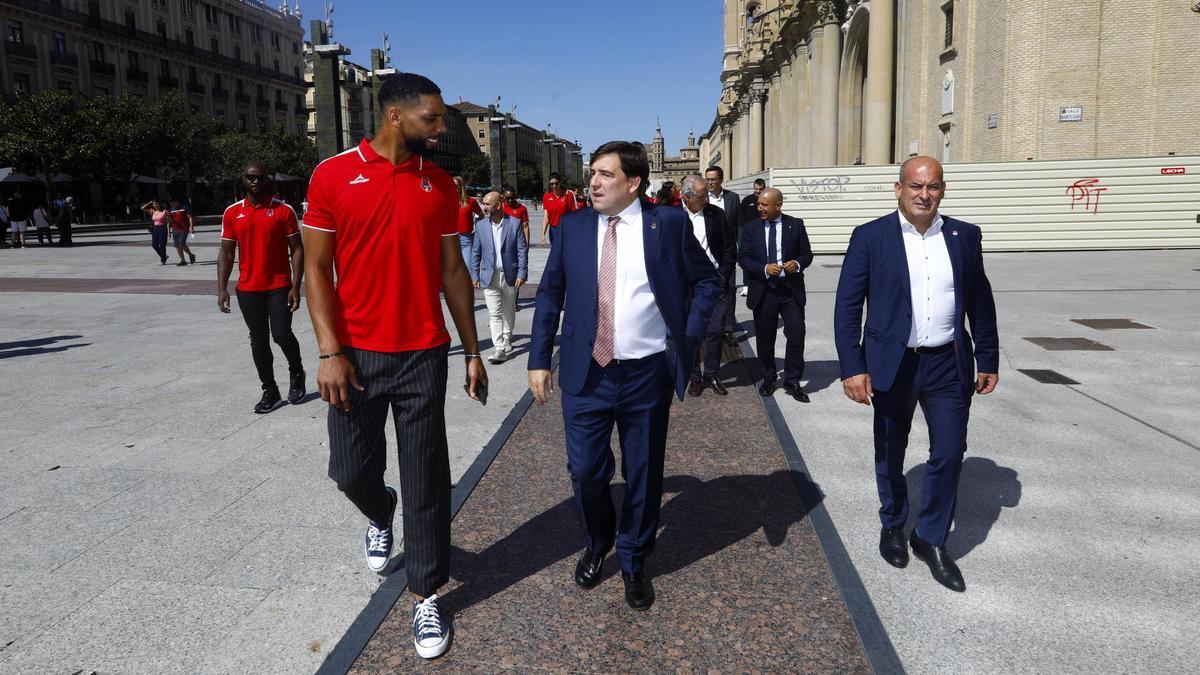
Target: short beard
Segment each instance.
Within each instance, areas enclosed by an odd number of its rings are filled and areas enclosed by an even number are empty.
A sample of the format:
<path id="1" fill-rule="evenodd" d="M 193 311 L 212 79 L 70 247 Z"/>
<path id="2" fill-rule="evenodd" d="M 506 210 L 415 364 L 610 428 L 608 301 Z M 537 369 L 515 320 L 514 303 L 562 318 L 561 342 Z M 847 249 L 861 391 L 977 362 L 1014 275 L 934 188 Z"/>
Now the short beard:
<path id="1" fill-rule="evenodd" d="M 425 145 L 425 138 L 417 138 L 405 137 L 404 142 L 406 147 L 411 153 L 428 159 L 434 152 Z"/>

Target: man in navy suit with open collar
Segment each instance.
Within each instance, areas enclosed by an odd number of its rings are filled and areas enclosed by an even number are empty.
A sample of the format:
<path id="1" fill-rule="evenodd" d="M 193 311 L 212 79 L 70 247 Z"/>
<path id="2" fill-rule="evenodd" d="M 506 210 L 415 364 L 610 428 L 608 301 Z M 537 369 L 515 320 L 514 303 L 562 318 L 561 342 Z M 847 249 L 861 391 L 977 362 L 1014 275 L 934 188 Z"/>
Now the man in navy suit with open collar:
<path id="1" fill-rule="evenodd" d="M 575 569 L 575 583 L 589 589 L 599 582 L 604 558 L 615 544 L 629 606 L 642 611 L 652 606 L 654 590 L 642 567 L 655 542 L 662 492 L 664 454 L 672 389 L 682 400 L 698 344 L 705 334 L 713 305 L 724 284 L 692 233 L 690 223 L 680 208 L 653 205 L 642 198 L 649 177 L 649 162 L 643 145 L 613 140 L 591 154 L 591 198 L 593 206 L 564 215 L 539 284 L 528 367 L 529 387 L 541 404 L 552 389 L 551 357 L 561 311 L 560 373 L 567 456 L 577 508 L 588 544 Z M 626 488 L 619 527 L 614 512 L 609 485 L 616 468 L 610 442 L 614 422 L 620 431 L 623 475 Z"/>
<path id="2" fill-rule="evenodd" d="M 905 161 L 894 187 L 899 203 L 898 211 L 855 228 L 844 259 L 835 302 L 835 339 L 845 394 L 854 401 L 874 406 L 874 438 L 877 487 L 881 503 L 880 555 L 892 566 L 905 567 L 909 559 L 903 530 L 909 510 L 903 465 L 912 417 L 918 402 L 929 426 L 930 450 L 922 485 L 922 503 L 908 543 L 939 583 L 956 592 L 966 590 L 962 574 L 943 546 L 954 516 L 960 470 L 967 443 L 967 424 L 972 395 L 992 393 L 998 382 L 999 350 L 994 297 L 983 266 L 980 228 L 937 213 L 945 188 L 943 169 L 935 159 L 918 156 Z M 868 305 L 864 324 L 862 315 L 863 301 Z M 966 329 L 968 319 L 975 337 Z"/>
<path id="3" fill-rule="evenodd" d="M 772 396 L 776 386 L 775 345 L 779 322 L 782 316 L 786 341 L 783 390 L 798 401 L 808 403 L 810 398 L 800 385 L 804 372 L 805 312 L 806 294 L 803 272 L 814 261 L 811 246 L 802 220 L 782 213 L 782 193 L 776 188 L 767 188 L 760 193 L 758 199 L 759 218 L 743 225 L 739 259 L 748 290 L 747 305 L 753 311 L 757 352 L 764 378 L 758 393 L 763 396 Z"/>

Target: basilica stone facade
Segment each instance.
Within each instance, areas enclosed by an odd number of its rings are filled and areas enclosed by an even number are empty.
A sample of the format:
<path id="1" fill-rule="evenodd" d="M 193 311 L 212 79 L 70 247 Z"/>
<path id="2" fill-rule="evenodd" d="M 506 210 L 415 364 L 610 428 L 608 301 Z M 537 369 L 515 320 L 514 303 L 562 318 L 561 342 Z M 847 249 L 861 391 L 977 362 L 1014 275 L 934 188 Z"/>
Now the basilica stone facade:
<path id="1" fill-rule="evenodd" d="M 767 168 L 895 163 L 915 154 L 931 155 L 949 163 L 1160 156 L 1200 153 L 1196 111 L 1200 108 L 1200 62 L 1194 55 L 1200 40 L 1200 4 L 1171 0 L 725 0 L 722 94 L 712 126 L 699 143 L 702 163 L 722 165 L 732 178 L 752 174 Z"/>

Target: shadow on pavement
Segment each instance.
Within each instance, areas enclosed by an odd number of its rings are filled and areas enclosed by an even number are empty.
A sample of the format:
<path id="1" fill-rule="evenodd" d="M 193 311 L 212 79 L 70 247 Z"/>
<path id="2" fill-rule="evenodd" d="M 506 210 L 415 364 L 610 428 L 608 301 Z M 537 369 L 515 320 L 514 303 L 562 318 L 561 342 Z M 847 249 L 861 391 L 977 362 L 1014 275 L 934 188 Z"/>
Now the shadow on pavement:
<path id="1" fill-rule="evenodd" d="M 81 335 L 63 335 L 4 343 L 0 343 L 0 359 L 14 358 L 18 357 L 66 351 L 73 348 L 87 346 L 91 343 L 71 344 L 52 347 L 46 346 L 61 342 L 81 338 Z"/>
<path id="2" fill-rule="evenodd" d="M 956 559 L 964 557 L 986 541 L 991 529 L 999 519 L 1004 508 L 1014 508 L 1019 505 L 1022 487 L 1016 470 L 998 465 L 991 459 L 977 456 L 968 456 L 964 460 L 960 477 L 957 504 L 953 526 L 946 540 L 946 547 L 951 556 Z M 910 504 L 909 532 L 914 522 L 921 502 L 921 485 L 924 474 L 924 463 L 909 469 L 906 475 Z"/>
<path id="3" fill-rule="evenodd" d="M 679 571 L 762 530 L 772 548 L 783 544 L 792 525 L 802 520 L 823 498 L 818 487 L 803 474 L 780 469 L 770 474 L 724 476 L 707 481 L 691 476 L 666 477 L 659 535 L 654 552 L 647 561 L 647 570 L 653 577 Z M 568 498 L 517 527 L 514 531 L 477 554 L 452 546 L 451 575 L 462 583 L 442 597 L 443 606 L 453 615 L 483 602 L 560 561 L 581 554 L 583 541 L 573 499 Z M 619 515 L 624 492 L 624 484 L 613 485 L 613 498 Z M 616 575 L 618 568 L 614 555 L 605 564 L 604 579 Z"/>

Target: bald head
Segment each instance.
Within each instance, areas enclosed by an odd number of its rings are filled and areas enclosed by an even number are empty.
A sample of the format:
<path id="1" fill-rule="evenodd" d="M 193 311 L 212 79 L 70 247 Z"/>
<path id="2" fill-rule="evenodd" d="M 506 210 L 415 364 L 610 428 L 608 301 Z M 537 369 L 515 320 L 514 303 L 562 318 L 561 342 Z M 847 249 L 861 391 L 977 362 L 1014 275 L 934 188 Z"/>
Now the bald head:
<path id="1" fill-rule="evenodd" d="M 934 158 L 918 155 L 907 160 L 901 165 L 899 178 L 894 187 L 898 202 L 898 209 L 907 221 L 923 234 L 932 224 L 945 191 L 945 185 L 942 165 Z"/>
<path id="2" fill-rule="evenodd" d="M 758 195 L 757 204 L 757 210 L 761 218 L 765 221 L 770 221 L 778 219 L 781 213 L 783 198 L 782 194 L 777 188 L 766 188 Z"/>
<path id="3" fill-rule="evenodd" d="M 486 215 L 494 220 L 498 221 L 503 218 L 504 213 L 502 208 L 503 200 L 501 193 L 494 191 L 490 191 L 484 195 L 481 201 L 482 209 Z"/>

